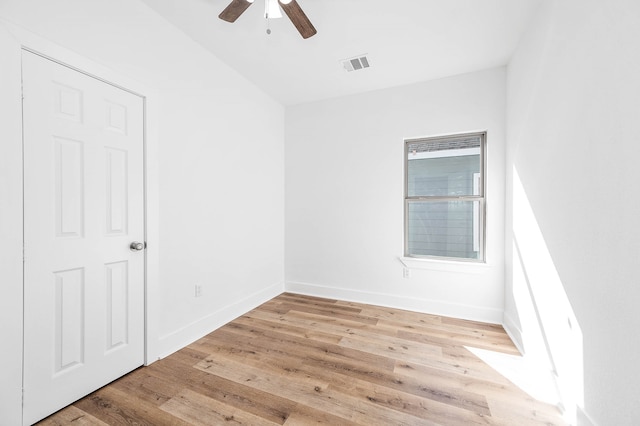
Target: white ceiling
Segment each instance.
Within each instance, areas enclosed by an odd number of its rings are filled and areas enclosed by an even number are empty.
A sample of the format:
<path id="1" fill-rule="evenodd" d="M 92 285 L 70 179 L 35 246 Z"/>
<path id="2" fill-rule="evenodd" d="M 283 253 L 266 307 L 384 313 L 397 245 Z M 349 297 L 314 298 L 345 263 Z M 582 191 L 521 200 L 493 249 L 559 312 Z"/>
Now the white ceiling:
<path id="1" fill-rule="evenodd" d="M 319 33 L 305 41 L 286 17 L 270 20 L 271 35 L 266 34 L 267 22 L 264 16 L 264 0 L 257 0 L 233 25 L 216 17 L 229 4 L 230 0 L 142 0 L 149 6 L 260 88 L 285 105 L 290 105 L 423 81 L 506 65 L 530 17 L 542 0 L 297 0 Z M 345 72 L 340 60 L 366 53 L 372 67 L 360 71 Z"/>

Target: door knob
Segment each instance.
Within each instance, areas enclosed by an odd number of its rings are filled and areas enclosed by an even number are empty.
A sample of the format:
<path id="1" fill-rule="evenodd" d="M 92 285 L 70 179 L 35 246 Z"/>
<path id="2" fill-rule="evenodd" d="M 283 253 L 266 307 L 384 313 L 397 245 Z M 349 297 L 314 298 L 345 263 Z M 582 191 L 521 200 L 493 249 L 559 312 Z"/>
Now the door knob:
<path id="1" fill-rule="evenodd" d="M 145 243 L 135 241 L 130 244 L 130 250 L 133 251 L 140 251 L 144 249 L 145 247 Z"/>

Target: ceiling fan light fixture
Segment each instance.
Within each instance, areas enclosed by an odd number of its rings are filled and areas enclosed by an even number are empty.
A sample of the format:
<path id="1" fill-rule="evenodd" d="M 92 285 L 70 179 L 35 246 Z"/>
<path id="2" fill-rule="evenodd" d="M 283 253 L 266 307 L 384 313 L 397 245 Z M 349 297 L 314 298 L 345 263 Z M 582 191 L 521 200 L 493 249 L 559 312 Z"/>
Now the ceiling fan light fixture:
<path id="1" fill-rule="evenodd" d="M 278 3 L 278 0 L 265 0 L 265 18 L 268 19 L 273 19 L 282 18 L 282 15 L 280 7 Z"/>
<path id="2" fill-rule="evenodd" d="M 296 0 L 265 0 L 265 19 L 282 17 L 281 8 L 304 39 L 311 37 L 317 33 L 317 31 Z M 220 13 L 219 18 L 224 21 L 232 23 L 236 21 L 253 2 L 255 0 L 231 0 L 231 3 Z M 270 28 L 266 32 L 270 34 Z"/>

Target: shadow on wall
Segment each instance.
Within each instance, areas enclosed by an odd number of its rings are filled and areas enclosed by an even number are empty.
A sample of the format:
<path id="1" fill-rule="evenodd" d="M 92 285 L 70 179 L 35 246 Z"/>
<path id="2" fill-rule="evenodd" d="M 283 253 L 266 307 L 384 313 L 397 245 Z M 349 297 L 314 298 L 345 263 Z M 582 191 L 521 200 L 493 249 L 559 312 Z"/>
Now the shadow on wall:
<path id="1" fill-rule="evenodd" d="M 513 168 L 513 265 L 512 288 L 521 334 L 521 341 L 524 358 L 527 363 L 552 374 L 555 380 L 559 396 L 560 407 L 564 412 L 566 420 L 571 424 L 576 424 L 577 410 L 584 410 L 584 378 L 582 333 L 557 271 L 516 168 Z"/>

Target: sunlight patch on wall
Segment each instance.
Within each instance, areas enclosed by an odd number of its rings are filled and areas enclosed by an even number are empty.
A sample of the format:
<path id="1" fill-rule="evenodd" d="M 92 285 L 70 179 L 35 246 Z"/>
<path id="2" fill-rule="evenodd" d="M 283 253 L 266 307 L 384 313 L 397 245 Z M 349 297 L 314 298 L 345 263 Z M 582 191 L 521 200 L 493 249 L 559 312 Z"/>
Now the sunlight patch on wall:
<path id="1" fill-rule="evenodd" d="M 550 365 L 555 378 L 560 395 L 562 409 L 568 422 L 575 424 L 577 407 L 584 408 L 584 380 L 582 332 L 565 292 L 564 287 L 547 246 L 524 187 L 516 168 L 513 168 L 513 197 L 514 297 L 522 330 L 522 342 L 526 361 L 541 366 Z M 535 338 L 536 334 L 527 331 L 537 329 L 542 340 Z"/>

